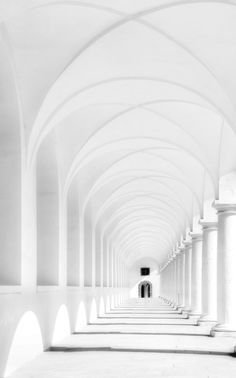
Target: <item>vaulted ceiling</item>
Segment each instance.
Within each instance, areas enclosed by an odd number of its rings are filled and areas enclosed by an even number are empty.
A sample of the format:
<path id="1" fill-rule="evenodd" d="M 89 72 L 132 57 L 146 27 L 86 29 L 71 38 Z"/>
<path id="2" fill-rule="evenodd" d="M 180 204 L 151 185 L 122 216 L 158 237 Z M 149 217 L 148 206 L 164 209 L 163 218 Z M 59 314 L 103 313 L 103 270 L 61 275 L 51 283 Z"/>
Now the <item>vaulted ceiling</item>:
<path id="1" fill-rule="evenodd" d="M 93 228 L 98 227 L 128 264 L 146 256 L 153 257 L 162 265 L 175 245 L 208 209 L 207 205 L 219 196 L 219 178 L 235 169 L 236 161 L 236 69 L 236 1 L 122 0 L 55 1 L 41 0 L 0 1 L 1 38 L 2 42 L 0 64 L 3 71 L 7 60 L 13 70 L 22 123 L 22 138 L 28 165 L 32 164 L 40 147 L 48 137 L 52 136 L 57 153 L 61 184 L 65 195 L 73 184 L 77 186 L 81 213 L 90 219 Z M 5 106 L 11 107 L 11 97 Z"/>

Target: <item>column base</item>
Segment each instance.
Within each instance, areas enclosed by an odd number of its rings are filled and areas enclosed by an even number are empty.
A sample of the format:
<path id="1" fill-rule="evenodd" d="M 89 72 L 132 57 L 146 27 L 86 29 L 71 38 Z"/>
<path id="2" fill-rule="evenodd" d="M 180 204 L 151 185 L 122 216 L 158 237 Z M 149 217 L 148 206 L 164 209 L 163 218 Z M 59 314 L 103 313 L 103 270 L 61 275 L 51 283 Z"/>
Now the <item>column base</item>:
<path id="1" fill-rule="evenodd" d="M 207 319 L 207 317 L 201 317 L 198 321 L 197 325 L 200 326 L 208 326 L 215 327 L 217 323 L 217 321 L 215 320 L 209 319 L 211 318 Z"/>
<path id="2" fill-rule="evenodd" d="M 214 337 L 236 337 L 236 325 L 222 324 L 218 324 L 212 329 L 210 335 Z"/>
<path id="3" fill-rule="evenodd" d="M 198 325 L 201 326 L 210 326 L 214 327 L 216 326 L 218 322 L 217 323 L 216 317 L 214 320 L 214 317 L 207 314 L 203 315 L 202 315 L 198 321 Z"/>
<path id="4" fill-rule="evenodd" d="M 178 305 L 176 308 L 177 311 L 178 309 L 179 313 L 183 314 L 182 313 L 183 309 L 184 311 L 184 306 Z"/>
<path id="5" fill-rule="evenodd" d="M 197 322 L 198 322 L 198 321 L 201 317 L 203 315 L 197 312 L 196 312 L 193 311 L 189 313 L 189 319 L 193 320 Z"/>
<path id="6" fill-rule="evenodd" d="M 191 312 L 191 309 L 187 307 L 184 307 L 182 310 L 182 314 L 185 315 L 189 316 Z"/>

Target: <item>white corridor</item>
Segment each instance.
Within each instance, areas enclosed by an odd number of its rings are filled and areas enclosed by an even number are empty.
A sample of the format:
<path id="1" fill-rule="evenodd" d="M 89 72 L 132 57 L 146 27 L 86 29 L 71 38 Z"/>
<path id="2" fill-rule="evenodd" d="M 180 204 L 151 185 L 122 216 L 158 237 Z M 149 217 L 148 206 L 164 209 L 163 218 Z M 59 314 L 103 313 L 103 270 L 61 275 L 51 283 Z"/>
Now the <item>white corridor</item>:
<path id="1" fill-rule="evenodd" d="M 81 330 L 64 339 L 11 376 L 13 378 L 58 378 L 64 376 L 68 378 L 130 378 L 170 377 L 203 378 L 236 378 L 236 360 L 234 356 L 235 338 L 227 337 L 209 337 L 210 331 L 210 326 L 197 326 L 196 320 L 191 320 L 172 307 L 157 299 L 127 300 L 123 305 L 100 316 L 88 325 L 80 328 Z"/>
<path id="2" fill-rule="evenodd" d="M 236 343 L 236 0 L 0 0 L 0 378 L 138 378 L 161 377 L 236 378 L 236 361 L 234 354 Z"/>

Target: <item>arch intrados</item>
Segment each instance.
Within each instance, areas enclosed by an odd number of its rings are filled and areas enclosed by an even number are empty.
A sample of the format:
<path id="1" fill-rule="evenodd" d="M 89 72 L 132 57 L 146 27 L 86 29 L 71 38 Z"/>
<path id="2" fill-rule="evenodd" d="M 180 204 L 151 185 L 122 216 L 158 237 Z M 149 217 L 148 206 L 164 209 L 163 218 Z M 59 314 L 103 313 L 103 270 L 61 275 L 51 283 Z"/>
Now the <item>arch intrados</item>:
<path id="1" fill-rule="evenodd" d="M 132 213 L 130 216 L 128 215 L 120 222 L 116 225 L 115 225 L 110 233 L 108 230 L 110 237 L 113 237 L 114 233 L 116 233 L 120 231 L 131 224 L 135 221 L 139 221 L 143 220 L 145 222 L 150 219 L 150 220 L 154 220 L 161 219 L 166 220 L 165 216 L 161 217 L 159 216 L 158 212 L 154 212 L 154 210 L 151 215 L 149 211 L 147 214 L 133 215 Z M 104 235 L 106 232 L 105 230 Z"/>
<path id="2" fill-rule="evenodd" d="M 181 152 L 184 151 L 187 155 L 192 156 L 192 158 L 198 162 L 200 166 L 202 166 L 209 176 L 214 188 L 216 184 L 213 176 L 210 170 L 200 158 L 189 149 L 184 146 L 173 142 L 163 138 L 158 137 L 153 137 L 145 138 L 141 137 L 139 138 L 135 137 L 135 138 L 130 137 L 128 138 L 121 138 L 115 142 L 109 143 L 105 143 L 105 145 L 114 144 L 122 140 L 127 140 L 144 139 L 149 140 L 147 139 L 160 141 L 175 147 Z M 78 154 L 71 165 L 71 169 L 70 169 L 66 179 L 65 187 L 65 191 L 68 192 L 68 188 L 75 177 L 78 173 L 81 168 L 80 166 L 74 166 L 78 158 Z M 128 153 L 124 156 L 118 159 L 107 168 L 102 175 L 103 176 L 110 168 L 114 166 L 120 161 L 128 157 L 141 152 L 147 151 L 150 149 L 155 149 L 152 147 L 147 147 L 136 151 L 132 151 Z M 98 134 L 101 129 L 106 127 L 106 124 L 93 133 L 94 135 Z M 101 149 L 105 146 L 103 144 L 102 147 L 98 147 L 97 150 Z M 94 136 L 91 136 L 90 140 Z M 126 111 L 125 115 L 128 112 Z M 123 116 L 123 112 L 122 114 L 121 116 Z M 118 117 L 114 118 L 117 119 Z M 193 142 L 196 143 L 196 141 Z M 86 142 L 87 143 L 90 141 Z M 200 149 L 201 151 L 201 146 Z M 74 173 L 73 171 L 74 168 Z"/>
<path id="3" fill-rule="evenodd" d="M 169 249 L 172 244 L 173 246 L 174 242 L 168 238 L 168 233 L 166 233 L 166 237 L 161 235 L 157 238 L 156 239 L 156 234 L 155 232 L 158 228 L 154 229 L 153 227 L 153 231 L 151 230 L 144 230 L 146 231 L 141 230 L 141 233 L 137 235 L 137 234 L 136 230 L 133 231 L 125 238 L 118 244 L 116 242 L 116 250 L 119 246 L 119 250 L 122 251 L 122 249 L 126 246 L 130 244 L 132 245 L 135 239 L 141 239 L 146 242 L 148 240 L 155 240 L 159 246 L 161 242 L 163 242 L 162 244 L 166 246 Z"/>
<path id="4" fill-rule="evenodd" d="M 172 234 L 173 239 L 177 239 L 178 241 L 178 234 L 174 229 L 174 227 L 172 230 L 171 224 L 170 224 L 164 220 L 164 217 L 155 217 L 157 218 L 144 222 L 140 219 L 137 220 L 133 219 L 133 223 L 131 223 L 125 228 L 123 228 L 119 230 L 115 230 L 115 236 L 114 234 L 110 236 L 110 237 L 114 244 L 118 238 L 123 238 L 124 233 L 124 237 L 128 232 L 128 236 L 130 236 L 132 231 L 133 232 L 137 232 L 139 230 L 154 230 L 154 228 L 159 230 L 159 234 L 166 234 L 170 236 L 170 238 Z M 162 226 L 167 226 L 167 228 L 163 228 Z"/>
<path id="5" fill-rule="evenodd" d="M 117 233 L 119 236 L 122 232 L 130 229 L 130 227 L 134 226 L 139 223 L 140 223 L 145 220 L 145 223 L 148 223 L 148 218 L 142 218 L 142 216 L 138 217 L 133 217 L 131 214 L 131 216 L 126 218 L 129 223 L 128 225 L 124 224 L 126 225 L 121 224 L 116 227 L 114 227 L 110 234 L 109 232 L 109 237 L 117 237 Z M 176 229 L 174 221 L 172 224 L 172 220 L 171 216 L 164 216 L 166 215 L 165 211 L 161 211 L 155 216 L 148 216 L 151 222 L 151 218 L 156 220 L 155 221 L 159 220 L 162 223 L 168 226 L 173 232 L 173 233 L 177 235 L 175 229 Z M 181 226 L 183 226 L 183 228 L 185 228 L 185 224 Z M 116 236 L 113 236 L 115 232 Z M 179 232 L 182 229 L 180 228 Z M 135 223 L 135 219 L 137 219 L 136 221 Z"/>
<path id="6" fill-rule="evenodd" d="M 163 8 L 159 7 L 157 8 L 152 8 L 145 12 L 139 12 L 134 16 L 128 15 L 124 21 L 120 20 L 116 22 L 111 26 L 99 33 L 84 45 L 80 52 L 75 55 L 70 61 L 67 65 L 60 73 L 49 90 L 45 98 L 48 96 L 51 90 L 63 75 L 66 71 L 68 67 L 72 65 L 75 60 L 79 58 L 82 54 L 95 44 L 99 40 L 105 36 L 126 23 L 131 21 L 138 17 L 141 17 L 141 15 L 147 15 L 153 13 L 162 9 L 166 9 L 169 7 Z M 162 31 L 162 35 L 164 35 L 169 40 L 183 50 L 189 55 L 209 73 L 214 79 L 220 87 L 221 91 L 225 92 L 225 90 L 219 82 L 217 78 L 205 63 L 201 61 L 201 59 L 188 49 L 182 44 L 172 38 Z M 225 1 L 219 0 L 207 0 L 204 2 L 208 2 L 223 3 L 225 6 Z M 138 20 L 138 22 L 149 27 L 149 23 L 143 19 L 142 21 Z M 187 1 L 182 0 L 178 5 L 186 5 Z M 192 2 L 200 3 L 204 1 L 196 0 L 192 0 Z M 228 5 L 236 5 L 230 2 L 230 0 L 226 0 Z M 157 32 L 156 28 L 152 27 L 152 30 L 155 30 Z M 161 34 L 161 30 L 157 30 L 159 34 Z"/>
<path id="7" fill-rule="evenodd" d="M 135 106 L 135 108 L 145 108 L 145 105 L 151 105 L 159 103 L 163 103 L 165 102 L 170 103 L 174 102 L 178 103 L 183 103 L 196 106 L 208 111 L 214 113 L 214 115 L 219 115 L 217 116 L 222 117 L 222 115 L 217 112 L 212 110 L 212 108 L 207 107 L 192 101 L 177 100 L 169 99 L 167 100 L 161 100 L 151 101 L 145 102 Z M 74 163 L 72 163 L 72 167 L 75 166 L 75 168 L 78 164 L 77 170 L 81 169 L 80 163 L 87 159 L 88 161 L 89 156 L 96 149 L 92 149 L 79 163 L 79 158 L 78 154 L 74 160 Z M 91 134 L 91 135 L 83 145 L 78 153 L 79 155 L 82 152 L 86 145 L 94 136 L 100 129 Z M 191 134 L 189 134 L 193 140 L 194 142 L 198 144 L 197 142 Z M 122 111 L 116 116 L 122 115 Z M 175 121 L 171 120 L 172 124 Z M 150 109 L 146 109 L 146 110 L 151 111 Z M 131 104 L 127 104 L 128 107 Z M 201 146 L 199 145 L 199 146 L 201 150 Z M 71 180 L 72 181 L 73 180 L 73 176 Z M 232 127 L 228 126 L 232 129 Z M 85 163 L 87 162 L 83 163 L 83 164 L 87 164 Z M 110 119 L 113 120 L 113 118 Z M 76 175 L 76 174 L 77 173 L 73 174 Z M 84 108 L 79 108 L 82 109 Z"/>
<path id="8" fill-rule="evenodd" d="M 137 196 L 135 197 L 128 202 L 132 202 L 135 201 L 140 198 Z M 136 207 L 138 208 L 140 206 L 145 205 L 145 201 L 142 202 L 141 201 L 139 206 L 137 203 Z M 159 202 L 158 199 L 159 198 L 155 199 L 154 198 L 153 203 L 158 202 Z M 170 204 L 169 207 L 169 208 L 172 209 L 173 212 L 173 206 L 172 208 Z M 95 224 L 95 229 L 98 223 L 97 221 Z M 120 197 L 123 198 L 125 199 L 128 196 L 123 196 L 125 197 Z M 116 216 L 116 210 L 115 210 L 113 212 Z M 148 200 L 148 196 L 144 196 L 142 197 L 147 197 Z M 107 224 L 109 222 L 108 220 Z M 122 207 L 123 209 L 123 204 Z M 99 222 L 99 219 L 98 220 Z"/>
<path id="9" fill-rule="evenodd" d="M 146 249 L 148 248 L 149 254 L 145 253 L 145 257 L 155 256 L 156 259 L 158 259 L 158 256 L 161 257 L 158 253 L 158 250 L 160 250 L 160 247 L 164 252 L 166 248 L 166 247 L 169 248 L 170 247 L 165 244 L 158 244 L 158 241 L 154 239 L 146 240 L 145 241 L 136 239 L 134 242 L 123 246 L 122 250 L 119 253 L 120 257 L 126 262 L 130 255 L 131 257 L 133 252 L 134 253 L 135 253 L 137 258 L 137 253 L 138 249 L 141 252 Z M 166 255 L 166 252 L 163 254 Z"/>
<path id="10" fill-rule="evenodd" d="M 179 198 L 175 190 L 173 190 L 172 186 L 169 185 L 165 182 L 158 180 L 158 185 L 161 186 L 162 186 L 172 194 L 174 194 L 175 198 L 173 199 L 174 198 L 170 195 L 171 196 L 165 196 L 168 198 L 172 201 L 174 201 L 178 202 Z M 156 173 L 156 172 L 152 170 L 148 170 L 152 175 L 149 175 L 134 177 L 128 181 L 123 183 L 124 186 L 128 184 L 133 182 L 133 180 L 151 180 L 153 181 L 153 174 L 157 174 Z M 126 196 L 126 194 L 122 194 L 119 196 L 117 196 L 118 200 L 124 196 Z M 116 180 L 120 177 L 122 177 L 122 174 L 118 174 L 115 178 Z M 128 195 L 134 194 L 133 190 L 132 192 L 127 192 L 127 196 Z M 154 190 L 153 193 L 156 193 L 157 189 Z M 146 191 L 141 192 L 140 190 L 140 193 L 146 193 Z M 183 208 L 185 207 L 183 205 L 179 205 Z M 109 203 L 108 206 L 110 206 Z M 107 209 L 103 210 L 106 211 L 106 210 Z M 125 170 L 124 173 L 126 172 Z M 147 171 L 146 172 L 144 173 L 147 173 Z"/>
<path id="11" fill-rule="evenodd" d="M 162 251 L 161 255 L 168 255 L 168 250 L 174 245 L 169 242 L 169 244 L 166 240 L 162 239 L 155 239 L 154 237 L 150 237 L 145 239 L 137 237 L 130 241 L 126 241 L 120 248 L 119 251 L 119 255 L 125 262 L 127 257 L 135 248 L 136 252 L 139 247 L 140 250 L 146 248 L 146 246 L 149 246 L 149 252 L 151 251 L 150 248 L 154 248 L 152 249 L 155 250 L 155 254 L 157 255 L 161 254 L 158 252 Z"/>
<path id="12" fill-rule="evenodd" d="M 111 82 L 122 81 L 131 81 L 129 80 L 141 81 L 145 80 L 154 81 L 161 82 L 169 85 L 173 85 L 185 90 L 193 93 L 201 98 L 201 100 L 207 101 L 211 105 L 210 109 L 217 109 L 216 114 L 220 113 L 220 116 L 227 120 L 228 123 L 232 130 L 234 128 L 230 126 L 231 124 L 226 115 L 213 103 L 208 99 L 203 96 L 199 91 L 199 93 L 190 88 L 191 87 L 184 86 L 179 83 L 166 80 L 160 78 L 140 77 L 123 77 L 118 79 L 114 78 L 110 80 L 104 80 L 95 84 L 93 84 L 87 89 L 92 89 L 96 87 L 97 86 L 103 85 Z M 39 135 L 39 140 L 34 149 L 34 145 L 29 148 L 30 150 L 29 157 L 30 155 L 29 161 L 34 161 L 33 154 L 33 150 L 35 149 L 37 151 L 42 141 L 47 135 L 51 130 L 52 128 L 45 132 L 43 132 L 45 127 L 45 125 L 44 125 L 42 130 L 41 131 L 42 136 Z M 85 142 L 82 147 L 80 151 L 80 153 L 89 141 L 96 133 L 95 131 Z M 83 92 L 83 91 L 78 90 L 75 95 L 77 95 Z M 200 104 L 192 102 L 197 106 L 201 106 Z M 55 114 L 60 111 L 58 110 L 53 113 L 55 116 Z M 59 109 L 63 107 L 63 104 L 58 107 Z M 204 108 L 209 109 L 206 105 L 206 107 L 202 106 Z M 70 97 L 71 98 L 76 97 L 74 96 Z M 86 86 L 85 89 L 87 88 Z"/>
<path id="13" fill-rule="evenodd" d="M 204 105 L 197 102 L 170 98 L 171 99 L 162 99 L 149 101 L 147 102 L 139 103 L 139 105 L 136 105 L 136 108 L 141 108 L 145 109 L 146 106 L 151 105 L 162 103 L 179 103 L 187 105 L 195 106 L 201 108 L 214 114 L 214 116 L 218 116 L 222 119 L 222 115 L 217 112 L 210 107 Z M 78 106 L 76 111 L 75 109 L 74 112 L 78 111 L 79 110 L 83 110 L 89 107 L 99 106 L 103 106 L 105 105 L 109 106 L 114 105 L 121 105 L 127 107 L 131 107 L 131 104 L 129 103 L 114 102 L 110 103 L 98 102 L 100 103 L 91 103 L 84 106 Z M 89 155 L 91 154 L 93 150 L 90 150 L 92 151 L 88 153 L 80 160 L 82 161 L 88 159 Z M 47 136 L 47 134 L 56 126 L 48 126 L 48 131 L 45 137 Z M 83 145 L 79 153 L 84 149 L 89 140 L 87 140 Z M 65 118 L 71 114 L 72 113 L 68 113 L 65 117 L 64 115 L 59 122 L 60 122 Z M 191 134 L 189 134 L 194 141 L 194 143 L 198 143 Z M 226 124 L 229 128 L 233 129 L 229 126 L 231 125 Z M 146 110 L 151 111 L 151 109 L 147 108 L 146 109 Z M 61 110 L 59 110 L 55 113 L 57 113 Z M 175 120 L 171 120 L 172 123 Z"/>
<path id="14" fill-rule="evenodd" d="M 185 180 L 181 179 L 178 178 L 180 182 L 184 183 L 186 187 L 190 188 L 189 189 L 195 197 L 198 197 L 197 193 L 194 190 L 188 183 L 187 177 L 185 174 L 184 177 L 185 175 L 184 179 L 186 178 L 187 183 L 185 183 Z M 113 193 L 120 189 L 123 186 L 127 185 L 127 183 L 122 183 L 119 187 L 114 190 L 109 194 L 108 198 L 113 195 Z M 84 204 L 83 205 L 82 212 L 84 213 L 86 209 L 87 203 L 88 205 L 88 200 L 85 200 Z M 140 151 L 133 153 L 129 153 L 129 156 L 137 154 L 140 154 L 140 152 L 145 154 L 147 152 Z M 133 178 L 130 181 L 141 179 L 141 177 Z M 119 163 L 120 162 L 128 157 L 123 158 L 119 159 Z M 200 197 L 198 200 L 199 207 L 201 207 L 200 202 Z M 176 177 L 174 176 L 166 175 L 165 177 Z M 117 161 L 114 165 L 118 163 Z M 153 170 L 155 173 L 156 171 L 155 169 L 155 171 Z M 145 178 L 147 179 L 147 175 Z M 110 168 L 109 166 L 108 170 Z M 171 162 L 170 164 L 172 165 Z M 163 158 L 162 160 L 164 160 Z M 157 171 L 158 173 L 158 170 Z M 203 176 L 204 178 L 204 175 Z M 177 180 L 177 177 L 176 178 Z M 214 191 L 215 193 L 215 190 Z"/>
<path id="15" fill-rule="evenodd" d="M 176 179 L 171 176 L 165 175 L 166 176 L 162 176 L 156 175 L 155 173 L 149 176 L 135 178 L 131 179 L 128 183 L 123 183 L 125 184 L 120 187 L 125 186 L 130 183 L 141 179 L 149 179 L 147 180 L 156 179 L 154 180 L 158 179 L 158 180 L 163 178 L 164 179 L 174 179 L 172 180 Z M 104 203 L 104 204 L 108 202 L 108 200 L 110 200 L 109 202 L 111 203 L 115 201 L 116 198 L 122 198 L 123 193 L 122 195 L 115 197 L 115 200 L 113 197 L 115 196 L 111 195 Z M 121 190 L 120 189 L 120 188 L 116 190 L 115 191 Z M 177 178 L 175 181 L 179 181 Z M 195 197 L 196 202 L 198 203 L 198 202 Z M 180 183 L 181 184 L 182 184 L 181 180 Z M 169 187 L 168 185 L 165 186 Z M 101 211 L 97 212 L 100 213 Z M 183 186 L 185 186 L 184 183 Z M 107 205 L 110 206 L 110 204 Z M 192 191 L 191 194 L 192 196 Z M 193 195 L 192 197 L 194 197 Z"/>
<path id="16" fill-rule="evenodd" d="M 128 192 L 124 194 L 119 196 L 116 201 L 120 201 L 120 199 L 128 197 L 131 197 L 131 200 L 127 201 L 129 202 L 136 201 L 136 198 L 139 198 L 140 196 L 149 197 L 147 198 L 155 197 L 156 194 L 157 196 L 157 192 L 155 191 L 149 193 L 145 192 L 141 192 L 136 191 L 138 192 Z M 176 192 L 170 187 L 169 187 L 162 182 L 160 182 L 159 180 L 158 185 L 162 185 L 169 190 L 174 194 L 176 194 Z M 119 206 L 119 210 L 115 211 L 112 211 L 116 214 L 119 215 L 119 212 L 123 210 L 121 209 L 125 206 L 123 205 L 121 206 Z M 170 196 L 166 196 L 166 198 L 168 198 L 173 202 L 178 202 L 178 200 L 174 199 Z M 192 217 L 191 219 L 187 212 L 186 210 L 186 216 L 190 221 L 191 222 Z M 180 204 L 179 203 L 179 208 L 182 208 L 185 212 L 185 207 Z M 109 208 L 107 209 L 105 209 L 104 212 L 109 210 Z M 158 195 L 159 199 L 161 195 L 159 193 Z"/>
<path id="17" fill-rule="evenodd" d="M 149 214 L 151 213 L 156 214 L 156 210 L 154 210 L 159 208 L 154 204 L 154 205 L 148 204 L 150 205 L 146 205 L 143 203 L 144 204 L 130 206 L 132 205 L 127 206 L 127 209 L 123 204 L 122 209 L 120 208 L 118 212 L 113 215 L 106 224 L 105 228 L 104 229 L 104 233 L 110 226 L 110 225 L 118 221 L 118 225 L 122 222 L 123 218 L 120 218 L 124 215 L 125 217 L 126 213 L 132 212 L 130 213 L 134 214 L 143 211 L 147 212 Z M 191 224 L 191 219 L 189 218 L 188 220 L 188 217 L 185 212 L 183 212 L 184 216 L 187 220 L 189 222 L 185 222 Z"/>
<path id="18" fill-rule="evenodd" d="M 175 223 L 171 221 L 171 217 L 166 218 L 165 216 L 165 212 L 164 211 L 155 215 L 144 218 L 142 216 L 136 217 L 138 216 L 130 216 L 127 220 L 125 224 L 121 224 L 116 227 L 114 227 L 112 231 L 108 233 L 108 237 L 110 238 L 114 238 L 116 239 L 124 233 L 126 233 L 130 231 L 130 229 L 135 229 L 137 225 L 141 224 L 144 227 L 148 227 L 147 225 L 150 223 L 158 224 L 159 227 L 161 225 L 165 227 L 160 229 L 165 230 L 167 229 L 169 234 L 171 234 L 178 239 L 178 234 L 184 232 L 182 231 L 186 228 L 186 224 L 182 224 L 182 227 L 178 229 Z"/>
<path id="19" fill-rule="evenodd" d="M 125 263 L 129 265 L 129 261 L 133 261 L 137 259 L 140 259 L 145 257 L 154 258 L 157 260 L 157 261 L 159 265 L 161 259 L 162 261 L 164 257 L 167 253 L 165 252 L 161 254 L 157 252 L 161 249 L 164 251 L 166 250 L 166 246 L 164 244 L 163 246 L 154 241 L 145 242 L 139 241 L 138 240 L 134 243 L 124 247 L 120 252 L 121 257 Z"/>
<path id="20" fill-rule="evenodd" d="M 168 202 L 161 200 L 160 201 L 160 197 L 155 198 L 153 195 L 153 205 L 147 204 L 149 205 L 145 205 L 144 201 L 138 205 L 138 204 L 131 206 L 125 206 L 124 204 L 122 210 L 120 206 L 119 211 L 119 213 L 114 212 L 114 213 L 113 217 L 109 219 L 106 225 L 105 230 L 107 229 L 112 222 L 115 222 L 115 219 L 121 216 L 123 213 L 128 212 L 129 215 L 131 210 L 132 213 L 143 210 L 147 210 L 150 212 L 151 209 L 155 214 L 154 208 L 159 209 L 159 208 L 156 204 L 156 202 L 161 202 L 162 204 L 166 204 L 166 206 L 172 210 L 177 209 L 171 206 Z M 180 208 L 187 220 L 191 223 L 191 219 L 185 213 L 182 208 Z M 152 196 L 144 195 L 135 198 L 135 200 L 140 197 L 148 198 L 148 199 Z M 134 199 L 132 199 L 125 202 L 125 204 L 127 204 L 131 202 L 134 202 Z M 126 217 L 119 221 L 119 223 L 123 221 L 122 220 Z M 177 211 L 176 214 L 180 214 Z"/>
<path id="21" fill-rule="evenodd" d="M 108 167 L 105 171 L 95 182 L 91 188 L 88 192 L 83 208 L 83 212 L 85 209 L 92 195 L 97 194 L 92 192 L 100 190 L 99 188 L 95 189 L 97 185 L 98 182 L 103 180 L 104 175 L 106 178 L 107 173 L 110 169 L 112 167 L 119 163 L 123 160 L 123 157 L 119 159 L 114 163 L 112 163 L 110 167 Z M 158 159 L 166 162 L 175 168 L 178 173 L 179 171 L 181 175 L 188 178 L 187 173 L 185 172 L 179 167 L 169 159 L 158 155 Z M 152 155 L 152 152 L 149 152 L 156 149 L 154 148 L 149 148 L 144 150 L 132 152 L 130 156 L 134 154 L 138 154 L 142 153 Z M 215 190 L 215 184 L 212 177 L 210 176 L 209 175 L 213 188 L 214 192 Z M 109 176 L 106 183 L 101 183 L 101 186 L 105 186 L 110 180 Z M 157 154 L 154 154 L 155 158 L 157 158 Z M 129 170 L 124 171 L 128 173 Z M 121 177 L 122 175 L 125 172 L 122 172 Z M 161 150 L 165 150 L 163 149 L 161 148 Z M 204 181 L 202 184 L 204 185 Z M 124 161 L 126 158 L 125 156 Z M 203 177 L 204 179 L 204 174 Z"/>
<path id="22" fill-rule="evenodd" d="M 161 176 L 156 174 L 149 177 L 149 179 L 152 178 L 158 179 L 163 178 L 173 181 L 178 181 L 176 182 L 182 183 L 182 185 L 188 188 L 191 194 L 197 203 L 200 214 L 202 214 L 202 212 L 200 200 L 190 188 L 184 183 L 172 176 L 164 175 Z M 112 194 L 107 197 L 107 198 L 103 203 L 98 212 L 96 218 L 95 216 L 95 220 L 94 224 L 96 224 L 97 223 L 101 213 L 104 211 L 105 205 L 106 207 L 109 200 L 112 203 L 114 200 L 114 193 L 119 191 L 124 185 L 122 183 L 119 188 L 115 190 Z M 137 180 L 137 178 L 133 178 L 133 179 L 130 180 L 130 182 L 133 182 Z M 140 177 L 138 178 L 139 179 L 140 179 Z"/>
<path id="23" fill-rule="evenodd" d="M 127 243 L 132 243 L 134 239 L 147 240 L 149 240 L 147 238 L 160 241 L 161 240 L 165 241 L 170 240 L 170 236 L 166 230 L 166 233 L 161 233 L 159 236 L 157 233 L 158 227 L 153 225 L 149 228 L 144 229 L 140 227 L 132 230 L 129 235 L 127 235 L 121 239 L 119 243 L 113 243 L 114 246 L 117 250 L 117 247 L 121 248 L 121 245 L 123 245 Z M 174 240 L 173 244 L 177 242 L 175 241 Z M 140 232 L 136 232 L 140 230 Z"/>
<path id="24" fill-rule="evenodd" d="M 145 256 L 143 254 L 139 254 L 141 255 L 136 257 L 138 258 L 133 257 L 132 259 L 127 260 L 127 265 L 126 263 L 127 268 L 132 268 L 138 261 L 143 259 Z M 149 258 L 154 260 L 155 258 L 156 260 L 155 256 L 150 255 Z M 158 266 L 160 265 L 159 261 L 158 263 L 157 261 Z M 159 272 L 159 269 L 158 270 Z"/>

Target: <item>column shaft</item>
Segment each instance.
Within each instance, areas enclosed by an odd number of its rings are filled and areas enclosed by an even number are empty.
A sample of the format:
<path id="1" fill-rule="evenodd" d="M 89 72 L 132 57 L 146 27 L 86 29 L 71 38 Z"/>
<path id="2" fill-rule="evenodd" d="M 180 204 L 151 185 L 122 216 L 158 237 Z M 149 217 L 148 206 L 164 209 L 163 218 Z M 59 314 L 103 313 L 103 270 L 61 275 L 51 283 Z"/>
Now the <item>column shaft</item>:
<path id="1" fill-rule="evenodd" d="M 192 238 L 192 265 L 191 276 L 192 274 L 191 300 L 192 310 L 191 315 L 195 316 L 199 316 L 201 315 L 202 307 L 202 298 L 201 300 L 202 294 L 202 240 L 202 235 L 200 234 L 191 234 Z"/>
<path id="2" fill-rule="evenodd" d="M 216 323 L 217 317 L 217 223 L 213 222 L 206 222 L 202 221 L 200 222 L 203 227 L 203 237 L 202 274 L 202 311 L 203 315 L 200 320 L 199 324 L 207 324 L 205 322 Z"/>
<path id="3" fill-rule="evenodd" d="M 225 204 L 215 203 L 214 207 L 218 210 L 218 243 L 217 266 L 217 321 L 220 323 L 213 329 L 212 334 L 215 336 L 236 336 L 236 302 L 235 298 L 236 278 L 236 204 Z"/>
<path id="4" fill-rule="evenodd" d="M 191 307 L 191 279 L 192 259 L 192 244 L 189 242 L 184 242 L 185 248 L 185 309 L 186 311 L 190 311 Z"/>

